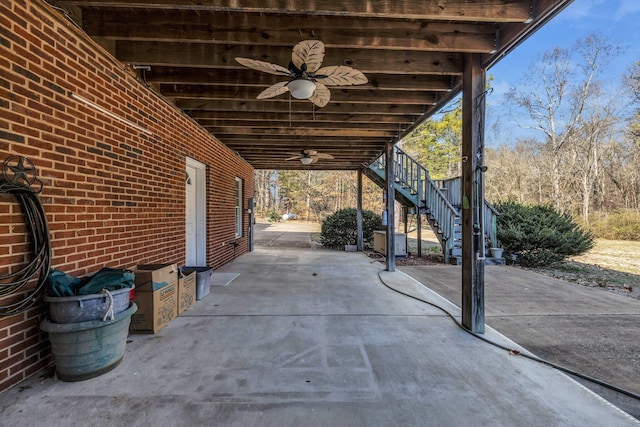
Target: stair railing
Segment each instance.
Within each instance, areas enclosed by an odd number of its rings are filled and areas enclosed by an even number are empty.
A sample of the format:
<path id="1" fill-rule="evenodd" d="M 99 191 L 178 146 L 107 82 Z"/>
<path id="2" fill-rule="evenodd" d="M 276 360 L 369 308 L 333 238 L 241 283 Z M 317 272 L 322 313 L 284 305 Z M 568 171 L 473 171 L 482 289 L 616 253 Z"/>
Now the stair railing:
<path id="1" fill-rule="evenodd" d="M 462 204 L 462 190 L 461 186 L 462 182 L 461 177 L 456 177 L 447 179 L 435 181 L 436 185 L 441 188 L 451 204 L 458 209 L 460 209 Z M 497 217 L 499 216 L 499 212 L 486 200 L 484 202 L 484 228 L 485 234 L 491 242 L 491 246 L 495 247 L 497 244 Z"/>
<path id="2" fill-rule="evenodd" d="M 398 147 L 394 147 L 395 177 L 396 185 L 409 193 L 420 213 L 426 214 L 430 224 L 434 230 L 442 246 L 445 259 L 448 263 L 449 256 L 455 244 L 454 233 L 455 221 L 459 216 L 459 211 L 449 201 L 445 195 L 430 177 L 427 170 L 410 156 Z M 385 170 L 385 157 L 383 154 L 371 165 L 379 170 Z"/>

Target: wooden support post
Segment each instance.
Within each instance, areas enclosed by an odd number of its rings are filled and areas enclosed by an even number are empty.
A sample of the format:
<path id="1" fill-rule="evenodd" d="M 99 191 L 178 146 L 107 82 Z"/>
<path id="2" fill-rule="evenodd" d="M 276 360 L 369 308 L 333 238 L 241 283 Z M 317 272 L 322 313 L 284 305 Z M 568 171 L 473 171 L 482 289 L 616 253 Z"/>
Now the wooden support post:
<path id="1" fill-rule="evenodd" d="M 462 134 L 462 325 L 474 333 L 485 333 L 484 288 L 484 238 L 481 234 L 482 228 L 481 224 L 484 201 L 484 183 L 480 169 L 483 164 L 484 148 L 484 95 L 486 90 L 485 71 L 481 65 L 481 56 L 477 54 L 465 54 L 465 61 L 463 79 L 462 118 L 463 125 Z"/>
<path id="2" fill-rule="evenodd" d="M 421 216 L 419 211 L 419 207 L 416 207 L 416 216 L 417 238 L 417 254 L 418 258 L 422 258 L 422 231 Z"/>
<path id="3" fill-rule="evenodd" d="M 404 233 L 407 234 L 408 234 L 408 207 L 402 207 L 401 211 L 402 215 L 402 219 L 404 226 Z"/>
<path id="4" fill-rule="evenodd" d="M 391 272 L 395 271 L 395 190 L 394 183 L 395 177 L 394 168 L 395 164 L 394 157 L 394 145 L 392 142 L 388 142 L 385 146 L 385 159 L 386 163 L 385 178 L 387 199 L 386 204 L 387 217 L 386 240 L 386 270 Z"/>
<path id="5" fill-rule="evenodd" d="M 362 169 L 358 169 L 357 174 L 357 239 L 356 243 L 358 251 L 363 251 L 363 198 L 362 200 L 363 192 L 363 173 Z"/>

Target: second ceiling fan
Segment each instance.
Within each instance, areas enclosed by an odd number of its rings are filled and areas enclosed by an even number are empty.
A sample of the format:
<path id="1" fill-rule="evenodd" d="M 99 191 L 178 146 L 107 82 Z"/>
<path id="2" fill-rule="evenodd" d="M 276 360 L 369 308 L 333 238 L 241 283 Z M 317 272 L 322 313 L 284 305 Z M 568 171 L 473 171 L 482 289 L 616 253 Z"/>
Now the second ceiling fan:
<path id="1" fill-rule="evenodd" d="M 317 40 L 306 40 L 298 43 L 292 48 L 292 59 L 287 68 L 280 65 L 248 58 L 235 58 L 238 63 L 252 69 L 276 75 L 289 77 L 289 80 L 273 84 L 258 95 L 257 99 L 271 98 L 289 91 L 294 98 L 301 99 L 307 99 L 319 108 L 327 105 L 330 99 L 330 92 L 327 86 L 345 86 L 365 84 L 369 81 L 366 76 L 360 71 L 348 66 L 329 66 L 320 68 L 323 60 L 325 51 L 324 44 Z"/>
<path id="2" fill-rule="evenodd" d="M 309 149 L 305 149 L 298 153 L 289 153 L 293 157 L 286 158 L 285 161 L 295 160 L 299 160 L 302 164 L 307 165 L 315 163 L 320 159 L 335 159 L 332 155 L 325 153 L 321 153 L 316 150 Z"/>

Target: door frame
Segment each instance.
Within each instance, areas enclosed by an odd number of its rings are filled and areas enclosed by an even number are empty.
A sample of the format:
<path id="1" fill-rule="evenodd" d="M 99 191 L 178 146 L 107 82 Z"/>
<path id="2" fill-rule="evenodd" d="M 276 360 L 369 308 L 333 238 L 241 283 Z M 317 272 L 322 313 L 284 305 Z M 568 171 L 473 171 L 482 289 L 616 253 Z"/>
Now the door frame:
<path id="1" fill-rule="evenodd" d="M 186 166 L 196 169 L 196 176 L 191 178 L 195 180 L 195 209 L 194 209 L 196 216 L 195 223 L 196 255 L 195 253 L 196 266 L 206 266 L 206 232 L 207 228 L 206 191 L 206 165 L 190 157 L 186 157 Z M 188 246 L 185 244 L 185 260 L 187 259 L 187 255 L 186 251 Z M 186 202 L 186 192 L 185 190 L 185 204 Z"/>

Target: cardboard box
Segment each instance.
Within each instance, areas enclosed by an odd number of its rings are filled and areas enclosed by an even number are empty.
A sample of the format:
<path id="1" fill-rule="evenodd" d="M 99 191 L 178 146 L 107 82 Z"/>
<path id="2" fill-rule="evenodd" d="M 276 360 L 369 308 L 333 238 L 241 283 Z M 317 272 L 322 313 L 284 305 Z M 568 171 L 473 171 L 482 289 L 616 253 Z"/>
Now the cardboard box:
<path id="1" fill-rule="evenodd" d="M 138 265 L 134 271 L 135 277 L 135 297 L 133 301 L 138 305 L 138 311 L 132 316 L 129 331 L 133 333 L 156 333 L 178 315 L 178 270 L 176 264 L 165 264 L 163 265 Z"/>
<path id="2" fill-rule="evenodd" d="M 192 273 L 186 274 L 178 279 L 178 314 L 180 314 L 190 307 L 195 303 L 196 299 L 196 273 L 194 270 Z"/>

